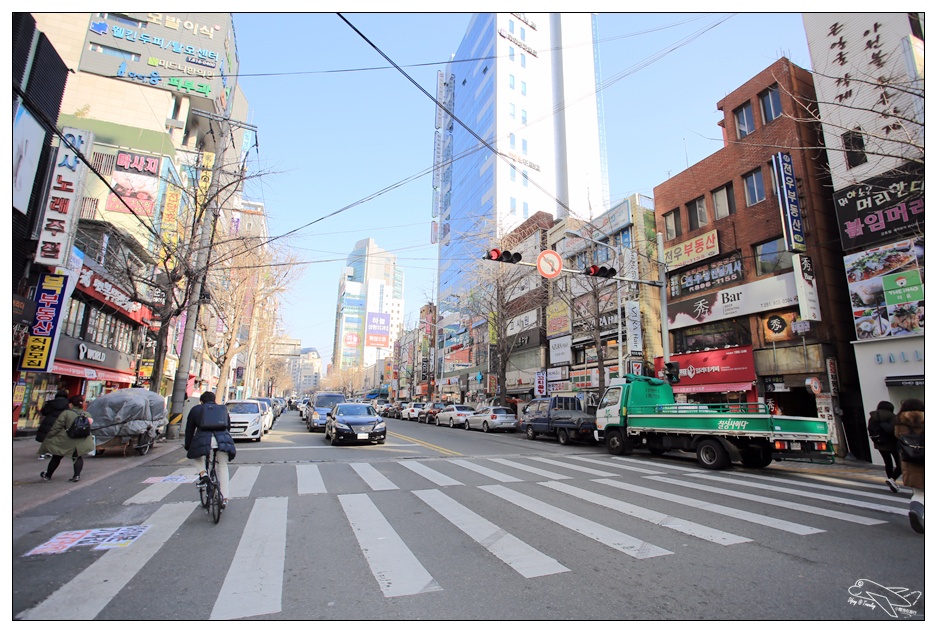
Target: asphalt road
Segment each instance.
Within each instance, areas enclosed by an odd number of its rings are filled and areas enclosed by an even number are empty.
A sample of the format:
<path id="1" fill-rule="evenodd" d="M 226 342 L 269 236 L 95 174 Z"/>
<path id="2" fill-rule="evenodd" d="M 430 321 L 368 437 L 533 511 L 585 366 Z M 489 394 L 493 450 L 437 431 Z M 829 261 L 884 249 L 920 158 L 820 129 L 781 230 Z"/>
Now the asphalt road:
<path id="1" fill-rule="evenodd" d="M 876 468 L 853 465 L 774 464 L 763 470 L 701 471 L 691 457 L 683 455 L 610 457 L 601 446 L 526 439 L 521 433 L 491 434 L 390 419 L 386 445 L 330 446 L 321 433 L 308 433 L 296 412 L 286 412 L 261 443 L 240 443 L 232 466 L 230 505 L 216 526 L 197 503 L 193 468 L 176 442 L 160 444 L 144 457 L 126 457 L 120 466 L 90 458 L 86 470 L 98 473 L 76 486 L 62 481 L 14 483 L 49 499 L 15 504 L 13 524 L 13 618 L 48 620 L 205 620 L 209 619 L 304 620 L 891 620 L 924 618 L 924 539 L 911 531 L 905 514 L 909 496 L 890 494 Z"/>

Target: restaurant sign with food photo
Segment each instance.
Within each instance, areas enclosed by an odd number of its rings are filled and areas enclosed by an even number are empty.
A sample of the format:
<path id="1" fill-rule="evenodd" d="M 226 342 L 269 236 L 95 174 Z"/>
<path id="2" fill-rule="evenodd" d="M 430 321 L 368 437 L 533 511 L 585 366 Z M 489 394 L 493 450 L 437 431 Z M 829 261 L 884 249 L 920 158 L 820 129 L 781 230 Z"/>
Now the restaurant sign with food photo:
<path id="1" fill-rule="evenodd" d="M 846 256 L 844 260 L 857 336 L 858 340 L 869 340 L 900 336 L 924 334 L 924 238 L 918 238 L 893 243 Z"/>

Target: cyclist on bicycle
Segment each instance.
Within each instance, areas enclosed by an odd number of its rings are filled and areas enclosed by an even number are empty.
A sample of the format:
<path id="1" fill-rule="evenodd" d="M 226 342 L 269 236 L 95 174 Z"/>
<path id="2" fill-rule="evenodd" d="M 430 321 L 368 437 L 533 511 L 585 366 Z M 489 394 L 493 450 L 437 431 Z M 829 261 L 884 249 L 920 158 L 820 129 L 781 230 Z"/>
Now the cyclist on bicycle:
<path id="1" fill-rule="evenodd" d="M 208 478 L 205 468 L 205 458 L 214 448 L 218 448 L 217 461 L 217 470 L 220 492 L 224 499 L 223 504 L 227 504 L 229 479 L 228 470 L 228 462 L 234 459 L 237 451 L 230 433 L 230 416 L 225 406 L 215 403 L 215 393 L 206 391 L 200 398 L 201 403 L 192 408 L 188 416 L 183 447 L 187 450 L 187 458 L 198 461 L 199 483 L 204 484 Z"/>

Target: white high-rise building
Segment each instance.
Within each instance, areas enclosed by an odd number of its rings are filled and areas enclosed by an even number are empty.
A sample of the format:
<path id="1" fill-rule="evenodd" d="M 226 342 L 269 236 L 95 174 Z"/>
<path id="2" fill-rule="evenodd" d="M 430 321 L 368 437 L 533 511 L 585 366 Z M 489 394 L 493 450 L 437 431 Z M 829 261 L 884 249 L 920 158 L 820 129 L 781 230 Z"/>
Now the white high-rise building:
<path id="1" fill-rule="evenodd" d="M 439 108 L 436 119 L 436 135 L 433 215 L 439 217 L 439 299 L 443 314 L 451 313 L 472 281 L 463 273 L 467 262 L 479 259 L 488 248 L 539 210 L 558 218 L 571 216 L 589 220 L 607 210 L 609 201 L 600 94 L 596 15 L 587 13 L 475 13 L 453 59 L 439 76 L 437 95 L 455 119 Z"/>

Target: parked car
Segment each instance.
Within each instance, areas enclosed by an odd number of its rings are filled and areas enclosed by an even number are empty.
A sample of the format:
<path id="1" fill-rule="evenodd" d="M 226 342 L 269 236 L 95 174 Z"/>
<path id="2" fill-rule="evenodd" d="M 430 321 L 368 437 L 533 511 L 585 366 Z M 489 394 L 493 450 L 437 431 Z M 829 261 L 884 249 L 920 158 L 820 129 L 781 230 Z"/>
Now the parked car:
<path id="1" fill-rule="evenodd" d="M 314 395 L 311 399 L 310 403 L 307 408 L 306 419 L 307 427 L 310 432 L 321 430 L 324 431 L 327 419 L 327 415 L 337 404 L 346 402 L 345 396 L 339 392 L 321 392 Z"/>
<path id="2" fill-rule="evenodd" d="M 304 396 L 297 405 L 297 409 L 300 414 L 300 419 L 305 420 L 305 416 L 309 405 L 310 398 Z"/>
<path id="3" fill-rule="evenodd" d="M 468 416 L 474 413 L 475 409 L 471 405 L 451 404 L 444 407 L 436 416 L 436 425 L 447 425 L 451 428 L 464 426 Z"/>
<path id="4" fill-rule="evenodd" d="M 445 406 L 440 402 L 432 402 L 430 403 L 426 403 L 417 415 L 417 421 L 420 423 L 428 423 L 426 424 L 436 423 L 436 416 Z"/>
<path id="5" fill-rule="evenodd" d="M 425 406 L 425 402 L 410 402 L 405 408 L 401 409 L 401 419 L 410 420 L 418 420 L 418 412 Z"/>
<path id="6" fill-rule="evenodd" d="M 465 419 L 465 430 L 480 429 L 485 432 L 496 431 L 505 431 L 516 432 L 518 425 L 517 419 L 512 409 L 498 406 L 479 409 Z"/>
<path id="7" fill-rule="evenodd" d="M 274 426 L 277 419 L 279 415 L 277 406 L 275 402 L 272 398 L 261 397 L 251 398 L 266 403 L 270 411 L 271 418 L 270 429 Z"/>
<path id="8" fill-rule="evenodd" d="M 274 422 L 272 408 L 265 400 L 257 398 L 249 398 L 253 401 L 257 401 L 260 405 L 261 409 L 261 414 L 263 418 L 263 431 L 266 435 L 272 427 Z"/>
<path id="9" fill-rule="evenodd" d="M 408 406 L 408 402 L 401 401 L 397 401 L 391 405 L 391 407 L 388 411 L 388 416 L 392 418 L 398 419 L 402 419 L 402 410 Z"/>
<path id="10" fill-rule="evenodd" d="M 386 437 L 386 423 L 371 405 L 362 403 L 354 403 L 347 402 L 336 404 L 326 416 L 325 437 L 333 446 L 343 442 L 362 442 L 384 444 Z"/>
<path id="11" fill-rule="evenodd" d="M 225 403 L 231 418 L 231 429 L 230 433 L 233 439 L 251 439 L 260 442 L 264 433 L 263 426 L 263 418 L 261 402 L 254 400 L 232 400 Z"/>

